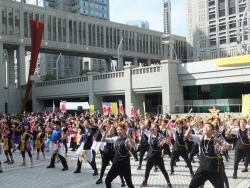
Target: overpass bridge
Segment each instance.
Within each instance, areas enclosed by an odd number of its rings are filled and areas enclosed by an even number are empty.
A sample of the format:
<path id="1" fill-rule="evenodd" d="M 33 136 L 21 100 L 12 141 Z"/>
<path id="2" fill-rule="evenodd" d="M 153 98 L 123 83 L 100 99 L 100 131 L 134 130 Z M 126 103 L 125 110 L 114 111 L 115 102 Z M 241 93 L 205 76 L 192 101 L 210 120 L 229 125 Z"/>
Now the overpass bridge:
<path id="1" fill-rule="evenodd" d="M 188 63 L 182 63 L 174 61 L 162 61 L 162 64 L 157 66 L 142 67 L 138 67 L 131 65 L 125 66 L 123 71 L 107 73 L 100 73 L 92 74 L 81 77 L 43 82 L 34 84 L 32 92 L 33 92 L 30 96 L 33 100 L 42 101 L 52 99 L 60 99 L 74 97 L 88 97 L 91 104 L 94 104 L 100 108 L 103 96 L 107 96 L 124 95 L 126 105 L 133 103 L 136 108 L 142 108 L 142 103 L 145 99 L 145 94 L 158 94 L 162 95 L 162 105 L 168 106 L 183 105 L 186 103 L 183 99 L 183 87 L 187 86 L 208 85 L 213 85 L 235 83 L 250 83 L 250 64 L 243 64 L 219 67 L 215 60 L 206 60 L 208 61 L 203 61 Z M 36 108 L 43 108 L 43 103 L 39 103 Z M 22 90 L 22 98 L 24 95 L 24 90 Z"/>

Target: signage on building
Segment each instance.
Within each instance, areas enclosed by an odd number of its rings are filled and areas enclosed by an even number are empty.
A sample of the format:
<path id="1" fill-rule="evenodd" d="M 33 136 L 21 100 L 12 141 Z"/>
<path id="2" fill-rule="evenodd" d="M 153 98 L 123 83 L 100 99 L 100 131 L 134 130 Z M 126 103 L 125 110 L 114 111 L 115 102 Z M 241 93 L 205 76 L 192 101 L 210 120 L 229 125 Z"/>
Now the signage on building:
<path id="1" fill-rule="evenodd" d="M 246 64 L 250 64 L 250 55 L 239 55 L 241 56 L 236 56 L 232 57 L 222 58 L 216 59 L 217 66 L 226 66 L 235 65 Z"/>

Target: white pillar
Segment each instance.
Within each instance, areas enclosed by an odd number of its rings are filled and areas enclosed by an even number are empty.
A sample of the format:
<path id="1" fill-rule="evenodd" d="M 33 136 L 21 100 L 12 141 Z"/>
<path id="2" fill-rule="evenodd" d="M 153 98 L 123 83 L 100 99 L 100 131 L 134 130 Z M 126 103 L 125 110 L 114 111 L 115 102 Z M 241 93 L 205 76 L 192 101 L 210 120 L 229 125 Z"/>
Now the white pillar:
<path id="1" fill-rule="evenodd" d="M 32 111 L 35 112 L 40 112 L 45 110 L 44 107 L 44 101 L 42 100 L 38 100 L 36 97 L 36 86 L 34 82 L 32 82 L 32 91 L 31 89 L 32 97 Z"/>
<path id="2" fill-rule="evenodd" d="M 135 58 L 133 60 L 133 65 L 138 66 L 136 67 L 140 66 L 138 64 L 138 60 L 139 59 Z"/>
<path id="3" fill-rule="evenodd" d="M 127 81 L 124 83 L 125 91 L 125 112 L 130 118 L 131 116 L 131 103 L 133 103 L 134 108 L 136 114 L 137 109 L 140 109 L 142 113 L 143 111 L 143 103 L 145 100 L 145 94 L 137 94 L 133 92 L 132 85 L 132 80 L 131 69 L 136 67 L 138 66 L 128 65 L 129 66 L 124 66 L 124 79 Z"/>
<path id="4" fill-rule="evenodd" d="M 8 60 L 7 64 L 8 68 L 7 67 L 8 72 L 7 70 L 8 80 L 8 85 L 15 85 L 15 75 L 14 64 L 15 60 L 14 55 L 14 49 L 8 49 Z"/>
<path id="5" fill-rule="evenodd" d="M 4 83 L 5 77 L 5 66 L 3 62 L 4 62 L 4 53 L 3 44 L 0 40 L 0 81 L 1 79 L 0 84 L 0 110 L 1 114 L 3 112 L 5 112 L 5 103 L 7 103 L 5 92 L 6 92 L 5 85 L 5 81 Z"/>
<path id="6" fill-rule="evenodd" d="M 183 92 L 183 87 L 179 85 L 177 67 L 181 62 L 172 60 L 173 61 L 167 60 L 163 60 L 162 62 L 161 60 L 162 70 L 162 83 L 164 83 L 162 86 L 162 100 L 163 110 L 163 114 L 169 113 L 183 113 L 184 107 L 183 108 L 184 103 Z"/>
<path id="7" fill-rule="evenodd" d="M 88 76 L 89 92 L 89 105 L 94 105 L 94 108 L 97 109 L 99 108 L 101 112 L 102 110 L 102 105 L 103 99 L 102 101 L 102 96 L 99 96 L 95 95 L 94 90 L 94 76 L 93 74 L 89 74 Z"/>

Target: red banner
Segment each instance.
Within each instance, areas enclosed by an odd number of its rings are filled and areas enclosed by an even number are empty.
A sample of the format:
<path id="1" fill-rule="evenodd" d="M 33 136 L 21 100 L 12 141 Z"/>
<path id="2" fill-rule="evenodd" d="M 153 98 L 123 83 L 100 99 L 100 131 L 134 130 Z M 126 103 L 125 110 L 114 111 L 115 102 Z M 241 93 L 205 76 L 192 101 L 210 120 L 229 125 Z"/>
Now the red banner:
<path id="1" fill-rule="evenodd" d="M 133 103 L 131 103 L 131 116 L 135 116 L 135 111 L 134 110 Z"/>
<path id="2" fill-rule="evenodd" d="M 23 103 L 22 110 L 22 114 L 25 110 L 26 106 L 32 83 L 29 76 L 34 75 L 34 74 L 37 62 L 39 51 L 40 53 L 40 48 L 41 44 L 42 36 L 44 29 L 44 23 L 36 20 L 30 19 L 31 38 L 31 53 L 30 66 L 29 73 L 28 82 L 26 86 L 26 91 Z M 22 66 L 24 66 L 23 64 Z M 33 110 L 35 110 L 34 108 Z"/>
<path id="3" fill-rule="evenodd" d="M 119 102 L 119 112 L 122 114 L 124 114 L 124 110 L 123 105 L 121 100 L 117 101 Z"/>

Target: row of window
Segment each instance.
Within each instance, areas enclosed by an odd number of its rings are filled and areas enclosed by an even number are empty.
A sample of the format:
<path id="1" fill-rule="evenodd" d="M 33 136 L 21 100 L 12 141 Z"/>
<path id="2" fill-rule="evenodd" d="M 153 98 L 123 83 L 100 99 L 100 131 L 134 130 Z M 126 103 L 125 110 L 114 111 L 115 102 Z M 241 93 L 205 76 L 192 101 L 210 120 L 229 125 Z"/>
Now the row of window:
<path id="1" fill-rule="evenodd" d="M 89 15 L 90 15 L 96 17 L 107 19 L 108 16 L 106 16 L 108 15 L 100 12 L 96 12 L 92 10 L 91 9 L 90 14 L 89 14 L 89 10 L 87 9 L 82 9 L 81 7 L 80 12 L 80 14 Z"/>
<path id="2" fill-rule="evenodd" d="M 102 5 L 91 2 L 90 1 L 90 5 L 88 1 L 85 1 L 81 0 L 80 2 L 79 0 L 79 5 L 85 6 L 89 6 L 89 4 L 91 8 L 94 8 L 99 9 L 105 11 L 107 11 L 107 6 Z"/>
<path id="3" fill-rule="evenodd" d="M 234 7 L 229 7 L 229 8 L 228 12 L 229 10 L 229 15 L 236 14 L 236 8 Z M 226 10 L 225 9 L 221 9 L 220 11 L 219 9 L 219 17 L 224 17 L 226 14 Z M 211 13 L 209 13 L 209 20 L 215 19 L 216 17 L 215 12 Z M 240 13 L 244 12 L 245 8 L 246 7 L 240 7 L 239 9 L 239 13 Z"/>

